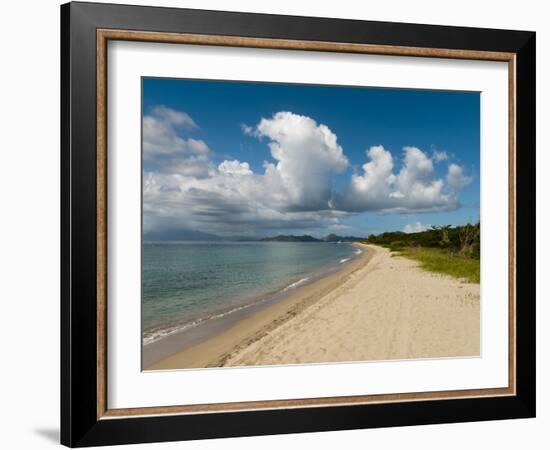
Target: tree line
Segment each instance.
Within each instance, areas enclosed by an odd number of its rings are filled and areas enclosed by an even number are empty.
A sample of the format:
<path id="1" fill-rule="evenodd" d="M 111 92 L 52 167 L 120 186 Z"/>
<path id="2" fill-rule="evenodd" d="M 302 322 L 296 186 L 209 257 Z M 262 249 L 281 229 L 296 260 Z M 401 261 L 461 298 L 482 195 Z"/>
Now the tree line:
<path id="1" fill-rule="evenodd" d="M 480 260 L 480 222 L 472 224 L 468 224 L 461 226 L 453 226 L 449 225 L 441 226 L 433 226 L 429 229 L 424 231 L 412 233 L 396 232 L 387 232 L 377 235 L 370 235 L 364 242 L 386 247 L 393 251 L 400 251 L 409 248 L 435 248 L 448 250 L 451 255 L 459 256 Z"/>

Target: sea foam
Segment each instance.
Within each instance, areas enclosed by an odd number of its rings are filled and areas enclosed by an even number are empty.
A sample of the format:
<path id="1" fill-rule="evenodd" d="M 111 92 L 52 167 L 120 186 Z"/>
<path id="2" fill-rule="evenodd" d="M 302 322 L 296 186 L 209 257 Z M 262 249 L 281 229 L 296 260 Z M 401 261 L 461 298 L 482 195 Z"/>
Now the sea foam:
<path id="1" fill-rule="evenodd" d="M 283 289 L 283 292 L 285 292 L 291 289 L 295 288 L 300 285 L 306 282 L 310 279 L 310 277 L 306 277 L 290 284 Z"/>

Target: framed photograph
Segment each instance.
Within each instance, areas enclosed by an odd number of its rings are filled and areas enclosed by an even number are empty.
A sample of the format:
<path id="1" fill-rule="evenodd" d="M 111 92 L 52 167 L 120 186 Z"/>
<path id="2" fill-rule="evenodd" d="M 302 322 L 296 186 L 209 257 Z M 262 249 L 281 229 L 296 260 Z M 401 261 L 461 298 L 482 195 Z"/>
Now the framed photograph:
<path id="1" fill-rule="evenodd" d="M 62 152 L 61 442 L 70 447 L 535 417 L 535 36 L 533 32 L 70 2 L 61 7 Z"/>

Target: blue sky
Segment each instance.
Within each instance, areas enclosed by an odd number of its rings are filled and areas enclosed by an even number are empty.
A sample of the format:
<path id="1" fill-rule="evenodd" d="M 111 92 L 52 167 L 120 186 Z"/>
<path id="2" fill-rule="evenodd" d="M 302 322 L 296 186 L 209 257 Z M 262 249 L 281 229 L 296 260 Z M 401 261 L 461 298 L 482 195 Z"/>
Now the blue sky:
<path id="1" fill-rule="evenodd" d="M 245 234 L 264 235 L 282 232 L 322 235 L 328 231 L 340 234 L 366 234 L 447 224 L 457 225 L 479 220 L 479 162 L 480 120 L 479 93 L 312 85 L 145 78 L 143 82 L 144 151 L 144 222 L 149 229 L 178 228 L 197 228 L 223 235 Z M 325 161 L 311 169 L 311 184 L 307 168 L 311 161 Z M 245 169 L 237 174 L 225 161 Z M 391 171 L 382 172 L 390 156 Z M 377 191 L 387 200 L 376 200 Z M 185 214 L 168 210 L 187 209 Z M 227 225 L 223 226 L 225 209 L 227 213 Z M 362 165 L 373 162 L 366 172 Z M 236 191 L 224 204 L 224 197 Z M 274 175 L 268 175 L 267 163 Z M 285 193 L 292 199 L 285 203 Z"/>

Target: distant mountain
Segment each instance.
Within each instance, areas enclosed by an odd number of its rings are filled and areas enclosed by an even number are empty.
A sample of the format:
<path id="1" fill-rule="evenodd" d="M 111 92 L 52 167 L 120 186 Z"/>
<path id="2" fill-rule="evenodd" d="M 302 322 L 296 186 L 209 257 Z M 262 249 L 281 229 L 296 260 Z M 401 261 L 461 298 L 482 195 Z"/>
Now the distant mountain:
<path id="1" fill-rule="evenodd" d="M 341 236 L 334 234 L 330 234 L 320 239 L 314 237 L 310 235 L 279 235 L 260 239 L 252 236 L 241 236 L 221 237 L 217 235 L 190 229 L 171 229 L 167 230 L 149 232 L 143 234 L 143 241 L 237 241 L 235 242 L 252 241 L 283 242 L 353 242 L 365 239 L 352 236 Z"/>
<path id="2" fill-rule="evenodd" d="M 199 231 L 187 229 L 172 229 L 170 230 L 156 231 L 143 234 L 143 240 L 146 241 L 217 241 L 223 239 L 216 235 L 205 233 Z"/>
<path id="3" fill-rule="evenodd" d="M 326 242 L 354 242 L 359 241 L 365 239 L 365 238 L 358 237 L 352 236 L 341 236 L 334 234 L 330 234 L 326 236 L 325 236 L 322 240 Z"/>
<path id="4" fill-rule="evenodd" d="M 279 235 L 272 237 L 268 237 L 261 239 L 261 241 L 280 242 L 324 242 L 321 240 L 308 235 L 297 236 L 293 235 Z"/>

